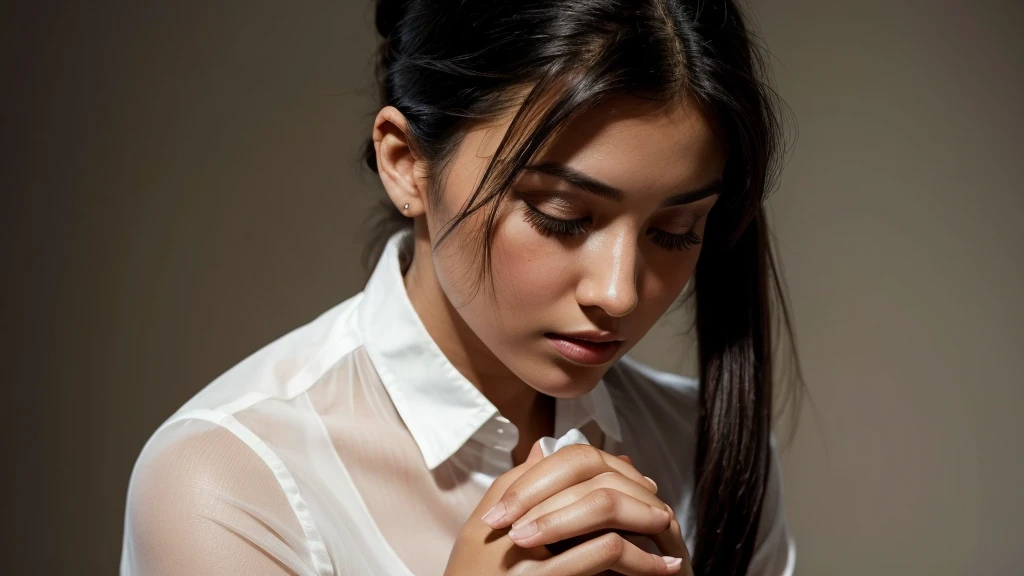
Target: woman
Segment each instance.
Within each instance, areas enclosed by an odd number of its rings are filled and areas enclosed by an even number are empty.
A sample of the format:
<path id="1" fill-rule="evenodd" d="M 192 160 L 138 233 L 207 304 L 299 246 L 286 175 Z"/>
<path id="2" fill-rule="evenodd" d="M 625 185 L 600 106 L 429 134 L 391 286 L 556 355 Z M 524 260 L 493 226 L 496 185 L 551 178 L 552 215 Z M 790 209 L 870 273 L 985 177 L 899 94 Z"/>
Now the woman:
<path id="1" fill-rule="evenodd" d="M 365 159 L 379 175 L 391 204 L 373 274 L 364 291 L 244 360 L 200 392 L 154 434 L 137 462 L 129 491 L 121 574 L 638 574 L 790 574 L 794 565 L 770 434 L 772 386 L 770 290 L 777 287 L 762 204 L 777 162 L 778 121 L 748 31 L 732 1 L 681 0 L 381 1 L 377 3 L 382 98 Z M 692 280 L 702 384 L 647 368 L 624 357 Z"/>

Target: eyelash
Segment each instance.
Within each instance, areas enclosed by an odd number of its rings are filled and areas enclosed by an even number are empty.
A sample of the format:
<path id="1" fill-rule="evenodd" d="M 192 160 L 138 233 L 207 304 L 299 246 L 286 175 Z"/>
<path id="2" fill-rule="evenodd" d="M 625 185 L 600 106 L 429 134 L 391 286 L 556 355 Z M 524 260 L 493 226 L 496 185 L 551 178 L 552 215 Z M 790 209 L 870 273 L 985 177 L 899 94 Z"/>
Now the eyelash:
<path id="1" fill-rule="evenodd" d="M 649 229 L 646 234 L 652 237 L 657 245 L 668 250 L 685 250 L 701 243 L 701 238 L 692 230 L 682 234 L 676 234 L 670 233 L 657 229 Z"/>
<path id="2" fill-rule="evenodd" d="M 552 217 L 542 212 L 528 202 L 524 202 L 527 208 L 525 220 L 531 225 L 544 235 L 550 235 L 571 236 L 580 234 L 586 231 L 586 225 L 590 222 L 590 218 L 582 218 L 569 220 Z"/>
<path id="3" fill-rule="evenodd" d="M 587 224 L 591 222 L 589 217 L 569 220 L 552 217 L 542 212 L 531 204 L 523 201 L 527 208 L 525 218 L 528 223 L 544 235 L 572 236 L 585 233 Z M 651 228 L 645 233 L 660 247 L 667 250 L 685 250 L 701 243 L 701 238 L 692 230 L 682 234 L 669 233 L 662 230 Z"/>

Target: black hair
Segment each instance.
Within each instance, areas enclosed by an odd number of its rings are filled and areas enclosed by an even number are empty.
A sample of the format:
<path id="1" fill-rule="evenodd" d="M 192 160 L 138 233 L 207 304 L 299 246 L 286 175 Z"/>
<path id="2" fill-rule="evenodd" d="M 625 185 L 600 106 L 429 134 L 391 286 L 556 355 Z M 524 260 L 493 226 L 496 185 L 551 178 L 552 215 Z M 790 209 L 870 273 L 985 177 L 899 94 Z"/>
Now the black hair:
<path id="1" fill-rule="evenodd" d="M 770 464 L 773 381 L 773 332 L 781 325 L 792 344 L 792 329 L 778 270 L 772 253 L 763 202 L 773 188 L 780 169 L 783 142 L 782 105 L 769 85 L 766 59 L 735 2 L 725 0 L 377 0 L 376 27 L 382 37 L 377 66 L 381 105 L 394 106 L 405 116 L 413 149 L 429 166 L 433 204 L 437 203 L 447 165 L 469 125 L 515 111 L 510 127 L 465 206 L 447 222 L 437 245 L 465 220 L 478 212 L 485 216 L 481 244 L 485 271 L 490 265 L 490 240 L 502 198 L 529 161 L 567 122 L 606 97 L 624 94 L 667 104 L 691 97 L 709 115 L 722 136 L 727 152 L 722 195 L 709 215 L 692 283 L 700 369 L 694 508 L 696 548 L 690 552 L 697 575 L 736 575 L 745 573 L 752 556 Z M 412 223 L 391 205 L 367 258 L 372 265 L 388 235 Z M 365 165 L 378 171 L 373 143 L 366 144 Z"/>

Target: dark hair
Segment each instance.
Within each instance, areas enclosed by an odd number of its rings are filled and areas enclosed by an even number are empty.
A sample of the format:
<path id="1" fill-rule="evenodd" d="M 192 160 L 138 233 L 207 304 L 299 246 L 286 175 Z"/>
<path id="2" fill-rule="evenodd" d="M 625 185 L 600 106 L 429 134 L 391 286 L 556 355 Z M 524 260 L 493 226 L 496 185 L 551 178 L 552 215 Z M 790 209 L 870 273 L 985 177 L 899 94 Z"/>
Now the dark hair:
<path id="1" fill-rule="evenodd" d="M 376 27 L 383 38 L 378 65 L 381 104 L 394 106 L 406 117 L 413 148 L 429 164 L 432 204 L 437 205 L 446 166 L 470 123 L 492 119 L 519 106 L 509 128 L 466 206 L 447 223 L 438 244 L 472 214 L 483 211 L 486 223 L 480 236 L 485 271 L 490 267 L 490 240 L 502 198 L 533 155 L 569 121 L 605 97 L 622 94 L 668 103 L 691 96 L 714 121 L 727 145 L 724 192 L 708 218 L 701 254 L 693 278 L 700 371 L 695 506 L 696 549 L 691 553 L 696 574 L 732 575 L 745 573 L 752 556 L 770 464 L 773 377 L 772 346 L 775 317 L 793 340 L 789 316 L 770 245 L 763 201 L 772 189 L 781 164 L 782 129 L 779 101 L 766 82 L 767 66 L 739 10 L 732 0 L 524 0 L 512 3 L 487 0 L 377 0 Z M 411 223 L 391 206 L 372 253 L 379 255 L 382 241 L 398 228 Z M 372 141 L 364 154 L 368 168 L 378 170 Z"/>

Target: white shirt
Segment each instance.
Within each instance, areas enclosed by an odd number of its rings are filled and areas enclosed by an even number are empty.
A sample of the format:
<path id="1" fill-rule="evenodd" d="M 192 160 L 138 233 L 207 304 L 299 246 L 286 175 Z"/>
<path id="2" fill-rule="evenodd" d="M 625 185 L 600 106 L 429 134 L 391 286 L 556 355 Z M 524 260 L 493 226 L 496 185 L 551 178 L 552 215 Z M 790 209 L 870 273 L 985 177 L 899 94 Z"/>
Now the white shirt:
<path id="1" fill-rule="evenodd" d="M 449 361 L 428 334 L 406 295 L 400 263 L 402 239 L 396 235 L 389 243 L 364 291 L 253 354 L 208 385 L 174 414 L 150 438 L 135 465 L 128 492 L 121 575 L 194 574 L 400 575 L 441 575 L 458 532 L 495 477 L 512 468 L 511 452 L 518 442 L 518 431 Z M 630 456 L 636 468 L 659 484 L 659 497 L 674 508 L 692 551 L 690 500 L 694 486 L 695 427 L 698 411 L 695 380 L 655 371 L 625 357 L 583 398 L 556 400 L 556 436 L 578 427 L 591 438 L 603 436 L 602 450 Z M 750 575 L 792 575 L 796 555 L 784 516 L 778 462 L 774 454 Z"/>

